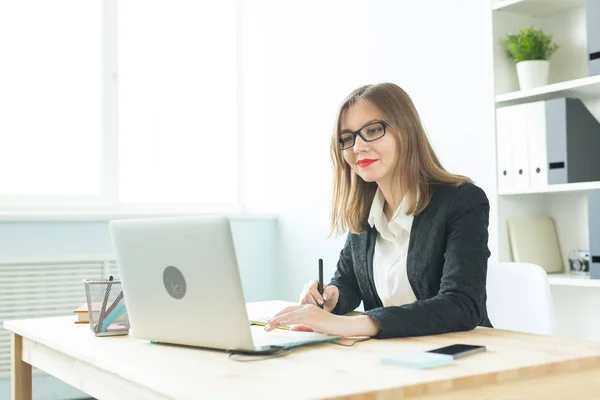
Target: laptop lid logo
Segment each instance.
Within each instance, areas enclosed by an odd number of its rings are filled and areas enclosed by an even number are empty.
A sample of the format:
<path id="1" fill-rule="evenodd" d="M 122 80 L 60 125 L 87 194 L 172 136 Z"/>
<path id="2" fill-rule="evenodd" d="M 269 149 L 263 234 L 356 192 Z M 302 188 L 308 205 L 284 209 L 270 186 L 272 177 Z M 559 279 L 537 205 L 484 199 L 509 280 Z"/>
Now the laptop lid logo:
<path id="1" fill-rule="evenodd" d="M 176 299 L 180 299 L 184 297 L 186 293 L 186 284 L 185 279 L 183 275 L 179 269 L 173 266 L 169 266 L 164 269 L 163 275 L 163 282 L 165 287 L 167 291 L 172 297 Z"/>

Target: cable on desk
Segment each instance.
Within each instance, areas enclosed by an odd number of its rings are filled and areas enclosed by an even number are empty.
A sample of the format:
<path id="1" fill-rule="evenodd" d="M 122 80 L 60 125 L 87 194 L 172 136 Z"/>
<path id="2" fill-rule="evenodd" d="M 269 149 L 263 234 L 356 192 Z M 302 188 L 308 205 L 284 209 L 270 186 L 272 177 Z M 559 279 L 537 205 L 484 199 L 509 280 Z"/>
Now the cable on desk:
<path id="1" fill-rule="evenodd" d="M 229 355 L 229 359 L 240 362 L 246 362 L 259 361 L 286 356 L 290 354 L 293 348 L 289 348 L 287 349 L 283 349 L 275 353 L 264 356 L 251 355 L 232 352 Z"/>
<path id="2" fill-rule="evenodd" d="M 293 349 L 291 347 L 286 349 L 282 349 L 273 354 L 263 355 L 254 355 L 250 354 L 238 353 L 234 351 L 230 352 L 229 357 L 232 360 L 241 362 L 245 362 L 260 361 L 274 358 L 283 357 L 289 355 Z M 330 343 L 344 347 L 353 347 L 356 343 L 365 341 L 371 339 L 371 337 L 359 337 L 361 338 L 354 339 L 351 344 L 345 344 L 338 341 L 334 341 L 330 342 Z M 338 339 L 341 340 L 353 340 L 351 339 Z"/>
<path id="3" fill-rule="evenodd" d="M 338 340 L 331 342 L 334 344 L 345 347 L 353 347 L 356 343 L 365 341 L 371 339 L 371 337 L 362 337 L 364 338 L 359 338 L 354 340 L 351 344 L 344 344 L 337 341 Z M 352 340 L 350 339 L 338 339 L 341 340 Z"/>

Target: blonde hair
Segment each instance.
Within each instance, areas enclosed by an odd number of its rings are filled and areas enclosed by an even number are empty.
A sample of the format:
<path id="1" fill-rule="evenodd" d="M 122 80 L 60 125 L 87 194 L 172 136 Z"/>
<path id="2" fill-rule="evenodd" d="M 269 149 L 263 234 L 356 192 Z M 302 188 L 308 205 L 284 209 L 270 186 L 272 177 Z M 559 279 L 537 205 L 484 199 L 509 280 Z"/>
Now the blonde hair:
<path id="1" fill-rule="evenodd" d="M 389 125 L 387 133 L 395 135 L 399 155 L 394 171 L 395 178 L 392 183 L 392 193 L 403 193 L 406 197 L 408 215 L 418 215 L 428 206 L 432 195 L 431 185 L 441 183 L 458 185 L 472 181 L 467 177 L 449 173 L 443 168 L 431 146 L 423 127 L 417 111 L 409 95 L 400 87 L 392 83 L 381 83 L 372 85 L 366 85 L 358 88 L 348 95 L 338 110 L 330 148 L 334 169 L 334 180 L 333 203 L 331 218 L 332 233 L 342 233 L 349 229 L 353 234 L 366 231 L 369 212 L 378 185 L 374 182 L 366 182 L 352 171 L 351 167 L 345 162 L 342 152 L 339 148 L 338 136 L 341 129 L 341 123 L 345 113 L 355 104 L 360 101 L 366 101 L 380 111 L 384 119 Z"/>

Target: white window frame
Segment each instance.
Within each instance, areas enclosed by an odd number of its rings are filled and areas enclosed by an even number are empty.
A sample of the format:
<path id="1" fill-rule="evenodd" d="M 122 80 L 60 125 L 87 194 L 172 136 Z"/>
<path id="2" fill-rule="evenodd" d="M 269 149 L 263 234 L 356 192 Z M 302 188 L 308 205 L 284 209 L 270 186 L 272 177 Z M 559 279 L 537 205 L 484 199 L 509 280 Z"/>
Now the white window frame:
<path id="1" fill-rule="evenodd" d="M 50 196 L 46 195 L 16 196 L 4 195 L 0 196 L 0 221 L 38 220 L 42 221 L 65 220 L 106 220 L 118 218 L 206 213 L 217 213 L 240 214 L 245 213 L 244 196 L 242 192 L 243 166 L 242 114 L 241 93 L 242 84 L 241 59 L 240 0 L 235 1 L 237 36 L 237 64 L 238 92 L 237 101 L 238 111 L 237 138 L 238 142 L 237 153 L 238 180 L 237 185 L 237 202 L 233 204 L 120 204 L 118 191 L 119 185 L 118 80 L 118 23 L 118 0 L 99 0 L 102 22 L 102 42 L 101 46 L 102 58 L 102 146 L 100 194 L 91 196 Z"/>

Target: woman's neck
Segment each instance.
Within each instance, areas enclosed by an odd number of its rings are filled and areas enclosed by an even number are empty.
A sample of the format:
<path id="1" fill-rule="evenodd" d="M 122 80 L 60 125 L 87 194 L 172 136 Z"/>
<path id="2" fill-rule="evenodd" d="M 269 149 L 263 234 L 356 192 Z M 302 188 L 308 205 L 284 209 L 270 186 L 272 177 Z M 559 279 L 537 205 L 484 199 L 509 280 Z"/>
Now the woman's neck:
<path id="1" fill-rule="evenodd" d="M 379 186 L 379 190 L 381 191 L 384 198 L 385 202 L 383 209 L 388 221 L 392 219 L 396 210 L 400 204 L 404 196 L 400 193 L 396 193 L 394 200 L 392 194 L 391 187 L 386 185 L 387 186 Z"/>

